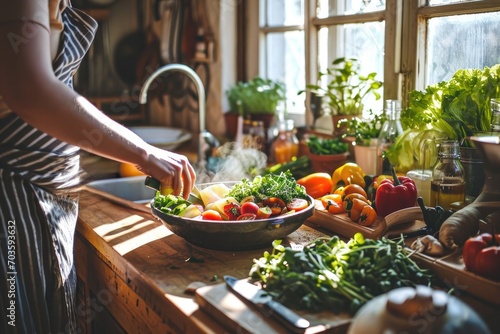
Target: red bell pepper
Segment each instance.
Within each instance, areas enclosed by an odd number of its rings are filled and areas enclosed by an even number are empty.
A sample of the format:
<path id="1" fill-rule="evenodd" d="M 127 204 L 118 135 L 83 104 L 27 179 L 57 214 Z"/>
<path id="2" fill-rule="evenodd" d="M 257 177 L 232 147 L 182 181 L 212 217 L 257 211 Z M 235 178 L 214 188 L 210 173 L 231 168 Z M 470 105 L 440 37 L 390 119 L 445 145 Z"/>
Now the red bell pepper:
<path id="1" fill-rule="evenodd" d="M 470 238 L 465 242 L 462 255 L 464 264 L 468 270 L 484 277 L 495 280 L 500 280 L 500 246 L 498 242 L 500 235 L 496 235 L 495 241 L 492 234 L 483 233 L 481 234 Z"/>
<path id="2" fill-rule="evenodd" d="M 413 180 L 407 177 L 398 177 L 395 172 L 394 167 L 392 170 L 393 179 L 385 179 L 381 181 L 376 191 L 375 200 L 375 205 L 377 214 L 384 217 L 393 212 L 406 208 L 416 206 L 417 192 L 416 186 Z"/>

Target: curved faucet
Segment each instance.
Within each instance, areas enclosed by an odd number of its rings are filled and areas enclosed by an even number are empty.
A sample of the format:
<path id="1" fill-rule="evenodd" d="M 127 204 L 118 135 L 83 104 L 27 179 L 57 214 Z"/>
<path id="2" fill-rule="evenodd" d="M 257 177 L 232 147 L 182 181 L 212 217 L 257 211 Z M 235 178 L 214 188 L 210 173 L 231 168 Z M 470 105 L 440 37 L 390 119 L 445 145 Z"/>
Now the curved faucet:
<path id="1" fill-rule="evenodd" d="M 187 75 L 194 83 L 197 89 L 199 112 L 199 124 L 198 153 L 198 164 L 205 168 L 205 164 L 212 153 L 212 149 L 219 146 L 218 140 L 210 133 L 206 129 L 206 122 L 205 124 L 206 113 L 205 90 L 202 81 L 196 72 L 188 66 L 181 64 L 177 64 L 168 64 L 161 67 L 154 71 L 145 81 L 141 89 L 139 97 L 139 104 L 146 104 L 147 100 L 148 89 L 154 80 L 160 75 L 170 71 L 178 71 Z"/>

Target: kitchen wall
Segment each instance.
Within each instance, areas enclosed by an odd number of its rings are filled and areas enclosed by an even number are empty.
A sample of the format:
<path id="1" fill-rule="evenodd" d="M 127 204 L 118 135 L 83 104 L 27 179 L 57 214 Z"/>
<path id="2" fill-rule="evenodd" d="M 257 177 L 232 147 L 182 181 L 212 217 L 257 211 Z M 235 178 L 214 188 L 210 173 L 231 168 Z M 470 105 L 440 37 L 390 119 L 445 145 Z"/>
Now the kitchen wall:
<path id="1" fill-rule="evenodd" d="M 98 34 L 75 81 L 75 88 L 91 99 L 95 97 L 137 98 L 142 81 L 158 67 L 168 63 L 176 62 L 183 63 L 195 69 L 206 86 L 206 128 L 218 137 L 224 136 L 225 130 L 223 114 L 228 109 L 224 91 L 236 81 L 235 42 L 235 29 L 236 5 L 239 0 L 160 0 L 159 18 L 154 16 L 154 0 L 116 0 L 109 5 L 101 7 L 85 2 L 80 6 L 102 9 L 109 9 L 109 14 L 101 20 Z M 199 128 L 196 90 L 188 78 L 182 75 L 167 76 L 158 81 L 158 86 L 150 91 L 147 108 L 149 125 L 165 125 L 185 128 L 196 134 Z M 136 34 L 141 28 L 141 20 L 143 29 L 152 32 L 158 39 L 155 57 L 150 56 L 146 66 L 130 69 L 136 73 L 138 84 L 123 81 L 123 75 L 118 67 L 120 45 L 131 35 Z M 183 23 L 179 24 L 180 38 L 177 49 L 179 56 L 163 59 L 161 52 L 162 43 L 173 38 L 171 28 L 169 34 L 164 27 L 172 27 L 164 21 L 171 21 L 171 15 L 163 15 L 168 3 L 172 4 L 177 1 L 181 2 L 184 8 Z M 212 36 L 214 49 L 212 58 L 207 61 L 196 61 L 190 53 L 194 48 L 196 34 L 198 26 L 203 26 L 206 36 Z M 151 48 L 151 44 L 144 41 L 141 48 Z M 73 1 L 74 7 L 79 6 L 78 2 Z"/>

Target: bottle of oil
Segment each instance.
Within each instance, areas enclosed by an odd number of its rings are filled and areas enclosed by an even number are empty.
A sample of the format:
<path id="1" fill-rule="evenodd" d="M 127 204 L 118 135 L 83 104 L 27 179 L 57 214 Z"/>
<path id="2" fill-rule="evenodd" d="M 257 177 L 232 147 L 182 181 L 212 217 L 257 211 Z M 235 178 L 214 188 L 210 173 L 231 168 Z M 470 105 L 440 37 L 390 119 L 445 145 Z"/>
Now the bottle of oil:
<path id="1" fill-rule="evenodd" d="M 459 142 L 452 140 L 445 140 L 440 143 L 438 154 L 438 161 L 433 170 L 431 186 L 431 193 L 430 206 L 440 206 L 447 210 L 452 208 L 452 203 L 464 203 L 466 189 L 465 185 L 464 170 L 460 160 Z"/>
<path id="2" fill-rule="evenodd" d="M 297 157 L 299 149 L 299 143 L 298 139 L 295 134 L 294 129 L 294 121 L 287 119 L 288 120 L 279 121 L 278 124 L 279 133 L 273 142 L 271 146 L 271 158 L 270 160 L 274 163 L 285 163 L 291 161 L 293 157 Z"/>

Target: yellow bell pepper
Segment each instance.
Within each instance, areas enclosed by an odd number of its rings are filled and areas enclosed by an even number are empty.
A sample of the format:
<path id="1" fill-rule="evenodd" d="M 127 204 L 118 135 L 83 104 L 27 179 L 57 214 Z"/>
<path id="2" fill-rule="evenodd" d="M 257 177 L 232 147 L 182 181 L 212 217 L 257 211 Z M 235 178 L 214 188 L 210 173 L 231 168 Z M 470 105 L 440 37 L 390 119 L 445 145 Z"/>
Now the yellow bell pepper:
<path id="1" fill-rule="evenodd" d="M 357 184 L 364 188 L 365 186 L 365 178 L 364 180 L 365 175 L 364 171 L 355 163 L 348 162 L 343 165 L 335 170 L 332 175 L 332 181 L 333 185 L 331 193 L 334 193 L 338 186 L 341 186 L 340 182 L 343 182 L 343 185 Z"/>

